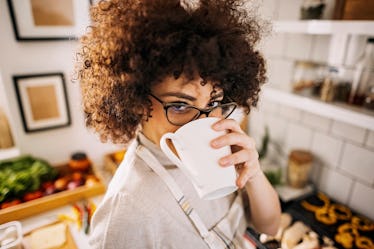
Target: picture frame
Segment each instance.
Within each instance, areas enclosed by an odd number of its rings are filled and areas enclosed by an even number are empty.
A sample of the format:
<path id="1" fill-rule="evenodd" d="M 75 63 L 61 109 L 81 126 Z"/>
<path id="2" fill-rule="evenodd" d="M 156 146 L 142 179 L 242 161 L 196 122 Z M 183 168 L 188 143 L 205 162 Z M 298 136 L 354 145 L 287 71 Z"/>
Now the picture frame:
<path id="1" fill-rule="evenodd" d="M 19 75 L 13 76 L 14 84 L 24 129 L 26 133 L 59 128 L 69 126 L 71 123 L 70 113 L 65 83 L 65 79 L 63 73 L 58 72 L 56 73 L 37 74 L 29 75 Z"/>
<path id="2" fill-rule="evenodd" d="M 82 35 L 84 31 L 89 24 L 89 9 L 91 5 L 90 0 L 66 0 L 62 1 L 50 0 L 7 0 L 7 2 L 14 31 L 16 40 L 19 41 L 40 41 L 63 40 L 75 40 Z"/>

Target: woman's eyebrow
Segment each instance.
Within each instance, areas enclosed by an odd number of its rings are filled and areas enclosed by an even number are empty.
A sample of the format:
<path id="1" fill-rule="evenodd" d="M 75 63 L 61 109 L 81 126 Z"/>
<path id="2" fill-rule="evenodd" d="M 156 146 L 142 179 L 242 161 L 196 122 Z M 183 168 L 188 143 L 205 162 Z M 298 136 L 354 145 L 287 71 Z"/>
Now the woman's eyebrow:
<path id="1" fill-rule="evenodd" d="M 162 94 L 161 93 L 160 97 L 171 97 L 169 96 L 185 99 L 191 101 L 196 101 L 197 99 L 196 97 L 180 92 L 167 92 Z M 224 96 L 224 93 L 222 92 L 215 94 L 211 96 L 211 100 L 213 100 Z"/>
<path id="2" fill-rule="evenodd" d="M 191 96 L 184 93 L 178 92 L 167 92 L 160 95 L 160 97 L 162 97 L 171 96 L 185 99 L 191 101 L 196 101 L 196 97 Z"/>

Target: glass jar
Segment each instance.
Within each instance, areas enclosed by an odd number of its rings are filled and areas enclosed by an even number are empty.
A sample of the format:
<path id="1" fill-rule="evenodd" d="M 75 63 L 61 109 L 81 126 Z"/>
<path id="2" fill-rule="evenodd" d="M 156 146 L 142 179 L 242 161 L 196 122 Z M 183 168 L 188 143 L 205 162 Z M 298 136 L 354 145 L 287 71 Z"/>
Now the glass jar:
<path id="1" fill-rule="evenodd" d="M 335 97 L 335 93 L 336 87 L 338 83 L 338 69 L 335 67 L 329 67 L 329 69 L 328 73 L 325 78 L 321 87 L 320 96 L 320 98 L 322 101 L 329 102 L 333 101 Z"/>
<path id="2" fill-rule="evenodd" d="M 312 154 L 310 152 L 303 150 L 292 150 L 289 156 L 287 170 L 287 182 L 289 186 L 296 188 L 303 188 L 307 185 L 309 177 L 309 174 L 311 170 L 313 158 Z"/>
<path id="3" fill-rule="evenodd" d="M 297 63 L 296 61 L 294 68 L 294 72 L 292 82 L 292 88 L 293 92 L 298 93 L 304 95 L 311 96 L 312 94 L 313 88 L 316 82 L 318 77 L 317 73 L 318 65 L 314 63 L 310 62 L 302 61 L 298 61 Z"/>
<path id="4" fill-rule="evenodd" d="M 374 68 L 374 38 L 372 37 L 367 39 L 367 43 L 363 55 L 357 60 L 356 67 L 352 87 L 349 99 L 349 103 L 362 106 L 369 88 L 374 85 L 374 76 L 373 72 Z"/>
<path id="5" fill-rule="evenodd" d="M 364 103 L 364 107 L 370 110 L 374 110 L 374 86 L 370 86 L 367 91 Z"/>
<path id="6" fill-rule="evenodd" d="M 301 18 L 302 20 L 317 19 L 321 19 L 324 10 L 326 5 L 324 0 L 304 0 L 301 7 Z"/>
<path id="7" fill-rule="evenodd" d="M 84 171 L 88 170 L 91 166 L 91 162 L 88 158 L 86 154 L 83 152 L 77 152 L 73 154 L 72 154 L 71 158 L 69 161 L 68 165 L 72 170 L 77 171 Z"/>

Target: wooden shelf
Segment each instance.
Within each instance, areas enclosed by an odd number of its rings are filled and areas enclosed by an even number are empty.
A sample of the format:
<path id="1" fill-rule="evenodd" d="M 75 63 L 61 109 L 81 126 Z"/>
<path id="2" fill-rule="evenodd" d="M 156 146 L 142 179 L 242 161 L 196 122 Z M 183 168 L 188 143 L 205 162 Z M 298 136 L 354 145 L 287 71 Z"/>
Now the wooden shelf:
<path id="1" fill-rule="evenodd" d="M 268 100 L 282 104 L 288 106 L 306 111 L 335 120 L 347 123 L 367 129 L 372 130 L 374 129 L 374 112 L 366 109 L 357 107 L 342 103 L 328 103 L 320 101 L 316 98 L 312 98 L 299 95 L 285 90 L 281 90 L 273 88 L 267 87 L 263 87 L 263 97 Z"/>
<path id="2" fill-rule="evenodd" d="M 274 30 L 277 32 L 294 33 L 317 34 L 325 35 L 342 34 L 368 35 L 374 35 L 374 21 L 342 21 L 320 20 L 300 21 L 278 21 L 274 22 Z"/>

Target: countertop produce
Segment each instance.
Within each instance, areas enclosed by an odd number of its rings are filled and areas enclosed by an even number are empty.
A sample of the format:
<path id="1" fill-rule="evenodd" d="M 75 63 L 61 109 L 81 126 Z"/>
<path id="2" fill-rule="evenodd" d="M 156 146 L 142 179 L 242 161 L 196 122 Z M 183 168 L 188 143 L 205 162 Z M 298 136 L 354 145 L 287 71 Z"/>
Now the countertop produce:
<path id="1" fill-rule="evenodd" d="M 81 186 L 85 186 L 89 188 L 101 182 L 94 173 L 90 164 L 83 167 L 80 167 L 72 169 L 69 164 L 65 166 L 53 167 L 43 160 L 34 158 L 30 156 L 23 156 L 11 160 L 0 162 L 0 210 L 14 206 L 24 202 L 28 202 L 42 197 L 51 195 L 60 192 L 68 190 L 74 190 Z M 85 161 L 88 160 L 85 156 Z"/>
<path id="2" fill-rule="evenodd" d="M 25 201 L 37 198 L 43 195 L 38 191 L 41 187 L 43 182 L 53 181 L 57 176 L 58 173 L 56 169 L 49 165 L 46 161 L 28 156 L 23 156 L 11 160 L 0 162 L 0 202 L 2 208 L 17 204 L 22 201 Z"/>

